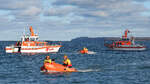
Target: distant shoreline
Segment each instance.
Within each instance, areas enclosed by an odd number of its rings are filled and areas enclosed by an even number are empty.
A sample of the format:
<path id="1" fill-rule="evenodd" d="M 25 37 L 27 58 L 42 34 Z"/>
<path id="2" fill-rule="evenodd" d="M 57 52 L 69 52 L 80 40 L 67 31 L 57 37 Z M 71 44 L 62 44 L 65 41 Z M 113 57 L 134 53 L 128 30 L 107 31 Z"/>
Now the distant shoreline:
<path id="1" fill-rule="evenodd" d="M 105 40 L 118 40 L 122 37 L 78 37 L 76 38 L 75 38 L 71 40 L 42 40 L 45 41 L 72 41 L 72 40 L 85 38 L 94 39 L 103 38 Z M 135 40 L 150 40 L 150 37 L 135 37 Z M 0 40 L 1 41 L 19 41 L 17 40 Z"/>
<path id="2" fill-rule="evenodd" d="M 119 37 L 104 37 L 105 40 L 119 40 L 121 38 Z M 150 37 L 135 37 L 135 40 L 150 40 Z"/>

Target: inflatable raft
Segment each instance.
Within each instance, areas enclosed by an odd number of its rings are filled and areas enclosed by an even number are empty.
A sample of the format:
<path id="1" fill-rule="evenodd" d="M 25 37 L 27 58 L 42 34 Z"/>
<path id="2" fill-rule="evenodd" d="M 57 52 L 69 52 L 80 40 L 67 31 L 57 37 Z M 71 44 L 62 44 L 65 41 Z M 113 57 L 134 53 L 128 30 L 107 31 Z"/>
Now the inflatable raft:
<path id="1" fill-rule="evenodd" d="M 90 51 L 86 52 L 83 50 L 81 50 L 80 53 L 83 54 L 96 54 L 96 52 Z"/>
<path id="2" fill-rule="evenodd" d="M 88 54 L 88 51 L 82 50 L 80 50 L 80 53 L 83 54 Z"/>
<path id="3" fill-rule="evenodd" d="M 76 72 L 78 71 L 74 68 L 69 68 L 57 63 L 51 63 L 53 64 L 47 63 L 46 63 L 41 67 L 41 71 L 48 72 Z"/>

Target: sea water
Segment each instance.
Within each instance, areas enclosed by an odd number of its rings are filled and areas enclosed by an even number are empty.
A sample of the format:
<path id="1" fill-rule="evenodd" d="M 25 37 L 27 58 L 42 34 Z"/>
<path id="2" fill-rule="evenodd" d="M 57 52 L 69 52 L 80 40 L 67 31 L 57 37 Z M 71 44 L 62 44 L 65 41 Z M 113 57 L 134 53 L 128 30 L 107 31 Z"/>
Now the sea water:
<path id="1" fill-rule="evenodd" d="M 147 41 L 141 42 L 147 46 L 147 50 L 145 51 L 133 51 L 135 52 L 127 51 L 113 51 L 109 50 L 105 47 L 104 46 L 104 40 L 103 38 L 99 39 L 78 39 L 70 41 L 66 41 L 62 42 L 63 47 L 61 48 L 60 49 L 58 53 L 49 54 L 22 54 L 18 53 L 10 54 L 5 53 L 4 49 L 6 45 L 14 44 L 16 42 L 6 41 L 1 41 L 0 44 L 0 84 L 150 84 L 150 51 L 149 49 L 150 45 L 150 41 Z M 57 62 L 62 64 L 64 54 L 68 55 L 72 63 L 73 67 L 74 67 L 80 72 L 66 73 L 44 73 L 40 71 L 40 67 L 43 65 L 43 61 L 47 55 L 48 55 Z M 91 51 L 97 52 L 94 54 L 79 54 L 78 51 L 84 47 L 86 47 Z"/>

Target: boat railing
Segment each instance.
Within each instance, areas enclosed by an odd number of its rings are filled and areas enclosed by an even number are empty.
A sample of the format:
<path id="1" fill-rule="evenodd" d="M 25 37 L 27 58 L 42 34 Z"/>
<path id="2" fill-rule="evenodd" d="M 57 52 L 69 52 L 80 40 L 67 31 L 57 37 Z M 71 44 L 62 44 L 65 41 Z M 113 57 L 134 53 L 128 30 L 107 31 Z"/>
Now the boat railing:
<path id="1" fill-rule="evenodd" d="M 136 44 L 134 45 L 118 45 L 118 47 L 135 47 L 140 46 L 138 47 L 143 47 L 145 45 Z"/>
<path id="2" fill-rule="evenodd" d="M 8 46 L 5 47 L 9 47 L 14 48 L 17 47 L 22 47 L 20 46 L 15 45 L 12 45 Z"/>

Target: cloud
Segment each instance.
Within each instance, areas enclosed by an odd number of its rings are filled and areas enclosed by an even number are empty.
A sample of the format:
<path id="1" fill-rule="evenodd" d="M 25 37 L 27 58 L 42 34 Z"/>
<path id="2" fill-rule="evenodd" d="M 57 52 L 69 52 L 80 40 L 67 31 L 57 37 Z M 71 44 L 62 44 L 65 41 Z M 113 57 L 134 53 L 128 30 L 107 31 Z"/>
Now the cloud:
<path id="1" fill-rule="evenodd" d="M 41 14 L 42 10 L 42 4 L 41 2 L 43 1 L 39 0 L 34 1 L 36 0 L 1 0 L 0 3 L 0 10 L 7 11 L 9 11 L 7 15 L 6 13 L 7 17 L 11 17 L 10 19 L 14 21 L 20 21 L 25 22 L 29 21 L 28 19 L 32 20 L 33 19 L 37 18 L 37 16 Z"/>
<path id="2" fill-rule="evenodd" d="M 51 38 L 55 40 L 59 39 L 63 40 L 68 40 L 76 37 L 85 36 L 90 36 L 94 37 L 101 36 L 120 36 L 120 32 L 125 30 L 127 28 L 136 32 L 140 35 L 144 36 L 145 35 L 149 36 L 150 35 L 147 31 L 149 30 L 150 23 L 149 25 L 150 19 L 149 15 L 145 16 L 144 17 L 143 13 L 149 12 L 150 9 L 143 4 L 149 0 L 53 0 L 49 1 L 41 0 L 1 0 L 0 3 L 0 23 L 1 35 L 5 35 L 8 33 L 12 35 L 16 34 L 11 32 L 18 31 L 20 32 L 24 30 L 24 27 L 28 27 L 26 26 L 31 25 L 33 26 L 35 30 L 39 30 L 39 31 L 41 38 L 46 39 L 51 39 Z M 140 34 L 141 28 L 145 31 Z M 7 39 L 12 39 L 14 36 L 9 36 L 11 37 Z M 3 38 L 2 36 L 2 39 L 6 39 L 5 37 Z"/>
<path id="3" fill-rule="evenodd" d="M 54 7 L 46 9 L 44 12 L 44 15 L 49 16 L 63 16 L 67 15 L 71 13 L 78 8 L 74 7 L 75 6 L 54 6 Z"/>
<path id="4" fill-rule="evenodd" d="M 35 16 L 40 14 L 41 12 L 41 8 L 38 8 L 33 6 L 25 10 L 24 10 L 19 14 L 22 16 Z"/>
<path id="5" fill-rule="evenodd" d="M 145 2 L 150 0 L 135 0 L 133 1 L 140 2 Z"/>
<path id="6" fill-rule="evenodd" d="M 59 7 L 59 6 L 70 5 L 75 7 L 78 9 L 73 9 L 72 11 L 68 11 L 64 14 L 66 15 L 66 13 L 69 14 L 71 13 L 75 16 L 79 16 L 83 18 L 93 18 L 97 21 L 99 21 L 106 20 L 106 19 L 111 21 L 112 20 L 116 20 L 116 18 L 122 18 L 122 21 L 124 17 L 128 18 L 129 21 L 132 16 L 134 20 L 135 18 L 134 19 L 135 15 L 137 17 L 141 17 L 141 14 L 144 12 L 149 11 L 149 9 L 145 8 L 143 4 L 136 4 L 132 1 L 134 0 L 55 0 L 57 1 L 53 3 L 53 5 Z M 60 12 L 58 12 L 60 9 L 62 12 L 62 10 L 66 11 L 63 9 L 59 8 L 59 10 L 57 12 L 57 14 L 55 13 L 54 15 L 62 15 Z"/>
<path id="7" fill-rule="evenodd" d="M 0 9 L 5 10 L 18 10 L 25 9 L 31 6 L 40 6 L 40 2 L 42 1 L 38 0 L 34 1 L 36 0 L 1 0 L 0 2 L 1 6 L 0 4 Z"/>

